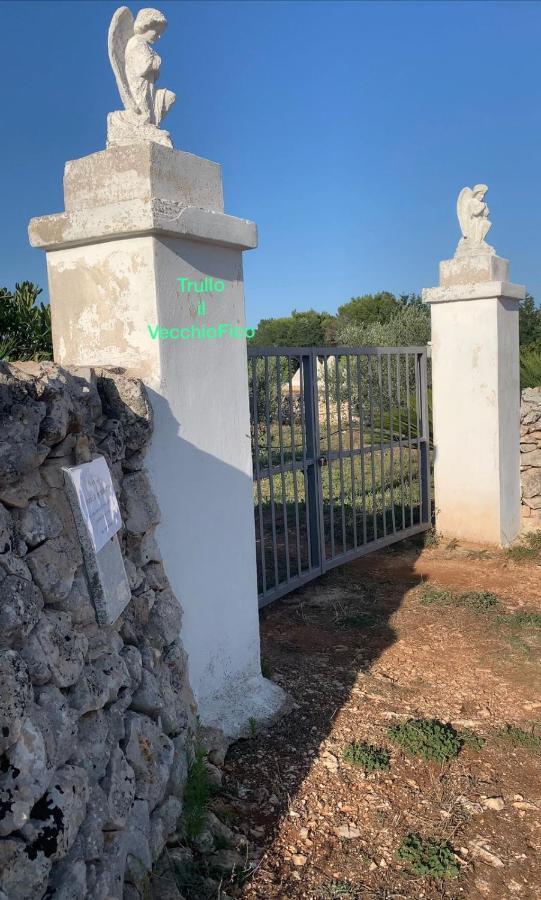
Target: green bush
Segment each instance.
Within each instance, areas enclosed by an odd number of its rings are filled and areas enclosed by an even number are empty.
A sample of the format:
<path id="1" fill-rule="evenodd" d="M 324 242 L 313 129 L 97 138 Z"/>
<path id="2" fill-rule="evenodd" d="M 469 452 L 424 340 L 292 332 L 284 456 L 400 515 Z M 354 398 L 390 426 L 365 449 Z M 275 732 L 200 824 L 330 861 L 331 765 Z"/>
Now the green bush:
<path id="1" fill-rule="evenodd" d="M 30 282 L 16 283 L 14 294 L 6 288 L 0 288 L 0 359 L 7 361 L 18 361 L 52 359 L 52 340 L 50 306 L 35 303 L 41 292 L 40 288 Z"/>
<path id="2" fill-rule="evenodd" d="M 364 742 L 352 742 L 345 746 L 343 752 L 343 757 L 345 761 L 361 767 L 365 773 L 370 773 L 379 770 L 388 770 L 390 767 L 390 757 L 387 751 Z"/>
<path id="3" fill-rule="evenodd" d="M 521 350 L 520 357 L 520 377 L 521 389 L 541 386 L 541 351 L 527 347 Z"/>
<path id="4" fill-rule="evenodd" d="M 404 839 L 396 854 L 397 858 L 407 863 L 413 872 L 418 875 L 439 878 L 457 877 L 460 870 L 456 855 L 448 842 L 431 839 L 425 839 L 414 833 L 409 833 Z"/>
<path id="5" fill-rule="evenodd" d="M 446 724 L 434 719 L 411 719 L 406 722 L 388 729 L 388 738 L 397 746 L 410 755 L 421 758 L 428 762 L 432 761 L 442 763 L 457 756 L 463 744 L 460 736 L 450 724 Z"/>

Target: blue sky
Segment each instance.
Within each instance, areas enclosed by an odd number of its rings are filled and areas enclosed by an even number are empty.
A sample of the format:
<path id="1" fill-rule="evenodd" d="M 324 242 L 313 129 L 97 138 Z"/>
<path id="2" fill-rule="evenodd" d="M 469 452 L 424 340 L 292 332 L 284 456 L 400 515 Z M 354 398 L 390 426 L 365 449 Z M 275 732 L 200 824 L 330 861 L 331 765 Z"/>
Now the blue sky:
<path id="1" fill-rule="evenodd" d="M 165 122 L 176 147 L 222 163 L 226 212 L 257 221 L 261 246 L 245 255 L 245 284 L 248 322 L 312 307 L 333 311 L 353 295 L 380 290 L 411 292 L 437 283 L 437 262 L 452 255 L 459 236 L 454 204 L 460 187 L 486 182 L 493 226 L 488 238 L 500 255 L 510 258 L 512 280 L 524 284 L 541 300 L 541 79 L 538 60 L 541 37 L 541 3 L 537 2 L 282 2 L 188 2 L 154 2 L 168 17 L 169 26 L 158 47 L 162 60 L 161 85 L 176 91 L 177 103 Z M 120 105 L 107 54 L 107 30 L 116 2 L 9 2 L 0 2 L 3 36 L 0 286 L 30 278 L 46 288 L 45 256 L 28 245 L 27 224 L 30 217 L 63 210 L 62 175 L 64 162 L 104 148 L 106 114 Z M 148 4 L 131 3 L 134 12 Z"/>

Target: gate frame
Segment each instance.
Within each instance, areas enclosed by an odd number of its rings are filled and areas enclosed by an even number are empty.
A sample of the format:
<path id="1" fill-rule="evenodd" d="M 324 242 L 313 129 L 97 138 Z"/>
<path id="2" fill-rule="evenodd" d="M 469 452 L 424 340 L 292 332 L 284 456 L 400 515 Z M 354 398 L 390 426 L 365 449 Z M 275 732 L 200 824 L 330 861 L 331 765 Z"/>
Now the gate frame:
<path id="1" fill-rule="evenodd" d="M 306 512 L 310 565 L 307 570 L 280 583 L 269 590 L 264 589 L 258 598 L 259 609 L 297 589 L 333 568 L 429 530 L 431 526 L 431 482 L 427 360 L 428 352 L 427 346 L 385 347 L 262 347 L 248 344 L 248 365 L 252 359 L 276 357 L 299 358 L 301 373 L 301 392 L 303 414 L 300 427 L 305 430 L 306 451 L 300 464 L 293 460 L 291 470 L 305 470 Z M 418 524 L 367 542 L 344 553 L 327 558 L 325 552 L 324 527 L 324 509 L 321 470 L 325 457 L 321 452 L 319 415 L 315 415 L 319 407 L 317 372 L 317 357 L 366 356 L 379 358 L 398 354 L 414 356 L 415 361 L 418 426 L 416 442 L 419 454 L 419 475 L 420 491 L 419 512 L 420 520 Z M 253 479 L 258 485 L 262 477 L 273 478 L 284 471 L 283 462 L 274 473 L 271 458 L 265 471 L 269 473 L 262 476 L 256 454 Z M 257 403 L 254 390 L 250 413 L 252 422 Z M 381 451 L 395 445 L 393 438 L 388 446 L 381 443 Z M 355 455 L 365 453 L 374 445 L 370 444 L 368 448 L 359 449 Z M 260 521 L 261 542 L 263 547 L 263 527 Z M 260 564 L 264 570 L 264 550 Z M 342 451 L 338 450 L 336 457 L 337 461 Z M 276 558 L 276 540 L 273 549 Z M 310 398 L 310 402 L 304 402 L 305 398 Z M 280 435 L 280 444 L 282 453 L 282 440 Z M 268 382 L 268 368 L 265 377 Z"/>

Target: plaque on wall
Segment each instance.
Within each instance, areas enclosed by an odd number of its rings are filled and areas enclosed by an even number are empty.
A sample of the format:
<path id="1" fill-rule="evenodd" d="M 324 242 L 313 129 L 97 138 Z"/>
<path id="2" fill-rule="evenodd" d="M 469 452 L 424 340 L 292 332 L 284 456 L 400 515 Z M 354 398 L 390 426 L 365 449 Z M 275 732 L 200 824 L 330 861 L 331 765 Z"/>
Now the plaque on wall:
<path id="1" fill-rule="evenodd" d="M 95 606 L 98 623 L 104 625 L 113 624 L 129 602 L 131 594 L 117 534 L 122 525 L 120 512 L 109 468 L 104 457 L 98 457 L 90 462 L 77 466 L 64 468 L 65 484 L 81 544 L 92 598 Z"/>

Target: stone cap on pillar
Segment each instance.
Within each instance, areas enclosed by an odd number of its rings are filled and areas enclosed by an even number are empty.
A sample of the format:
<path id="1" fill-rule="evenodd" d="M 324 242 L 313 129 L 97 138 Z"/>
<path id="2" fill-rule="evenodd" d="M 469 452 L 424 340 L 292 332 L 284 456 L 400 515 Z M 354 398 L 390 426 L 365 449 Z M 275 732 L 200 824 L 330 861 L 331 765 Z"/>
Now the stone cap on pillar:
<path id="1" fill-rule="evenodd" d="M 525 298 L 525 286 L 509 283 L 509 261 L 498 256 L 492 248 L 488 247 L 464 252 L 458 251 L 452 259 L 441 261 L 439 266 L 440 274 L 440 286 L 422 290 L 423 301 L 427 303 L 436 303 L 494 298 L 499 299 L 504 298 L 519 301 Z"/>
<path id="2" fill-rule="evenodd" d="M 65 212 L 34 218 L 29 223 L 29 238 L 32 246 L 47 250 L 52 250 L 110 240 L 114 238 L 149 235 L 190 238 L 242 249 L 254 249 L 257 245 L 257 229 L 254 222 L 224 214 L 221 165 L 205 159 L 152 142 L 140 142 L 129 146 L 115 146 L 83 158 L 66 163 L 64 177 Z"/>

